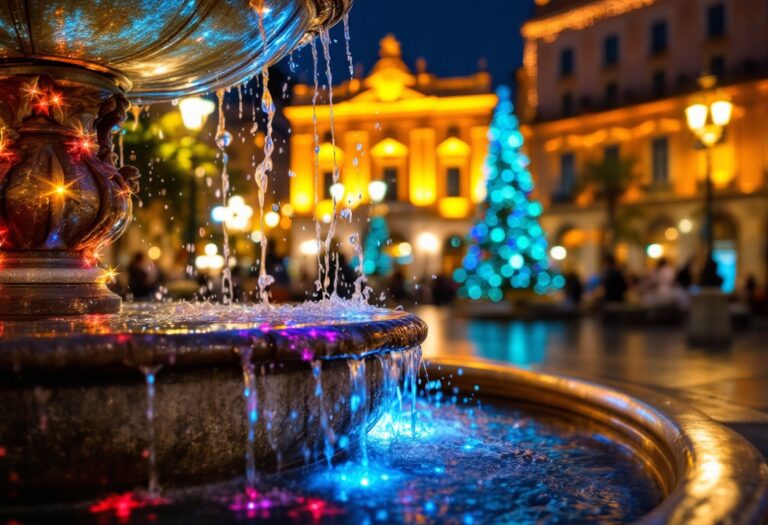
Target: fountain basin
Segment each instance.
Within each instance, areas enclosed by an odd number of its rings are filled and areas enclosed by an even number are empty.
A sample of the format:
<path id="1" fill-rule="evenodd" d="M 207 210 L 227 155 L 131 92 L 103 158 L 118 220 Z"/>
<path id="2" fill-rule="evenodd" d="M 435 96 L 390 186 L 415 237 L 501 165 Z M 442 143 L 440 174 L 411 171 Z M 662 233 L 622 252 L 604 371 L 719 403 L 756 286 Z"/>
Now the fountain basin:
<path id="1" fill-rule="evenodd" d="M 243 355 L 250 353 L 258 396 L 260 421 L 255 425 L 254 456 L 258 469 L 274 469 L 279 459 L 283 467 L 321 458 L 326 434 L 321 425 L 321 400 L 334 436 L 355 439 L 364 418 L 357 418 L 348 405 L 352 387 L 349 362 L 365 360 L 366 412 L 375 415 L 381 402 L 386 368 L 419 345 L 426 335 L 426 324 L 410 314 L 362 307 L 350 313 L 349 304 L 274 308 L 203 305 L 156 304 L 152 305 L 126 305 L 122 314 L 0 322 L 0 448 L 0 499 L 21 502 L 70 498 L 135 487 L 147 484 L 149 451 L 153 440 L 159 484 L 167 487 L 212 482 L 244 474 L 247 427 L 244 396 Z M 143 371 L 155 371 L 154 440 L 149 437 L 147 382 Z M 320 366 L 321 397 L 312 364 Z"/>
<path id="2" fill-rule="evenodd" d="M 759 452 L 741 436 L 669 396 L 628 385 L 621 385 L 630 395 L 601 385 L 562 376 L 545 374 L 473 360 L 439 359 L 428 367 L 430 377 L 442 378 L 442 387 L 447 391 L 466 394 L 480 392 L 489 399 L 579 422 L 585 429 L 599 428 L 604 436 L 608 430 L 611 439 L 630 449 L 635 457 L 656 480 L 663 497 L 659 505 L 636 522 L 644 524 L 708 524 L 712 523 L 759 524 L 768 521 L 768 466 Z"/>
<path id="3" fill-rule="evenodd" d="M 241 83 L 258 72 L 263 65 L 278 60 L 302 42 L 338 22 L 351 5 L 352 0 L 151 0 L 140 2 L 129 0 L 113 0 L 94 2 L 87 0 L 27 0 L 0 5 L 0 69 L 7 71 L 57 72 L 62 76 L 88 70 L 109 79 L 139 104 L 203 93 Z M 265 43 L 259 24 L 263 24 Z"/>

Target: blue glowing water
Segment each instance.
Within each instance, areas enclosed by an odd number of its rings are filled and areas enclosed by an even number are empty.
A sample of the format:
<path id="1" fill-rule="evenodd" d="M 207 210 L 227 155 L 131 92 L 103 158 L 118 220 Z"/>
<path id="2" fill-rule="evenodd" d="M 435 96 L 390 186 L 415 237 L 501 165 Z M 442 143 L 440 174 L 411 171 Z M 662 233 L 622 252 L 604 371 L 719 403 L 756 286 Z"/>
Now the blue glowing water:
<path id="1" fill-rule="evenodd" d="M 56 513 L 56 523 L 169 523 L 222 524 L 247 522 L 360 524 L 393 523 L 612 523 L 633 521 L 657 505 L 662 497 L 654 478 L 630 452 L 608 436 L 583 422 L 529 413 L 514 408 L 471 401 L 463 407 L 433 399 L 419 402 L 414 436 L 411 431 L 411 411 L 403 409 L 401 421 L 382 419 L 368 434 L 365 462 L 359 449 L 351 450 L 345 460 L 336 462 L 330 470 L 324 462 L 276 474 L 262 476 L 256 489 L 243 491 L 244 481 L 164 494 L 165 499 L 153 505 L 132 494 L 111 497 L 85 508 Z M 39 523 L 26 517 L 22 523 Z"/>

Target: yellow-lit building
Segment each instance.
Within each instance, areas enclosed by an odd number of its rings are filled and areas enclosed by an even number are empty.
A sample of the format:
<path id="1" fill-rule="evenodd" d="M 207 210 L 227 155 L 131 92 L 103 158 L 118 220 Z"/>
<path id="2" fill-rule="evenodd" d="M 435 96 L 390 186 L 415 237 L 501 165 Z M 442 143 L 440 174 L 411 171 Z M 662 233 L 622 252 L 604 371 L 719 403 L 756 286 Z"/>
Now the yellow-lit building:
<path id="1" fill-rule="evenodd" d="M 768 249 L 768 202 L 766 196 L 768 173 L 768 3 L 749 0 L 538 0 L 535 15 L 521 29 L 525 40 L 524 63 L 519 79 L 518 104 L 538 193 L 546 208 L 543 224 L 552 244 L 566 247 L 563 265 L 577 268 L 584 277 L 599 272 L 601 238 L 606 219 L 603 202 L 579 187 L 579 176 L 586 163 L 606 155 L 634 156 L 642 180 L 625 194 L 622 208 L 634 212 L 639 242 L 623 242 L 617 251 L 632 271 L 641 272 L 653 263 L 652 257 L 667 256 L 678 264 L 702 255 L 703 193 L 706 170 L 704 153 L 696 149 L 694 135 L 687 129 L 684 110 L 697 88 L 696 79 L 704 70 L 718 76 L 723 91 L 736 106 L 723 141 L 713 149 L 712 173 L 715 187 L 715 247 L 719 261 L 736 273 L 737 281 L 753 273 L 764 284 Z"/>
<path id="2" fill-rule="evenodd" d="M 471 76 L 458 78 L 438 78 L 426 70 L 426 63 L 419 59 L 414 72 L 403 61 L 399 42 L 391 34 L 380 41 L 380 58 L 368 76 L 347 81 L 333 87 L 333 110 L 335 149 L 331 141 L 331 109 L 326 100 L 313 108 L 314 86 L 300 84 L 294 87 L 293 104 L 284 111 L 292 126 L 290 203 L 296 216 L 292 228 L 292 252 L 299 261 L 303 247 L 311 247 L 314 236 L 313 218 L 326 225 L 332 212 L 331 189 L 335 167 L 339 170 L 339 209 L 348 208 L 353 211 L 353 221 L 340 220 L 337 237 L 346 241 L 352 231 L 364 232 L 371 202 L 368 192 L 370 181 L 384 181 L 387 186 L 384 202 L 394 250 L 400 249 L 402 262 L 412 258 L 411 272 L 416 275 L 448 270 L 459 263 L 460 251 L 455 236 L 464 239 L 477 205 L 484 198 L 483 163 L 487 148 L 486 135 L 496 97 L 491 91 L 490 75 L 482 71 Z M 304 253 L 307 265 L 311 259 L 305 248 Z"/>

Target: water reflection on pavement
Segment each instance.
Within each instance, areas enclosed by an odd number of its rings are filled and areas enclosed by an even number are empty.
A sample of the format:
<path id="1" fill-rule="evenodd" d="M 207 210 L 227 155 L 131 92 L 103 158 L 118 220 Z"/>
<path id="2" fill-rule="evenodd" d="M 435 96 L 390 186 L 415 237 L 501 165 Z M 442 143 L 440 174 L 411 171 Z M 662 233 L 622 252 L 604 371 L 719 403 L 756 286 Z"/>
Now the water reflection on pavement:
<path id="1" fill-rule="evenodd" d="M 665 391 L 685 399 L 693 406 L 742 433 L 768 456 L 768 345 L 764 344 L 768 336 L 768 327 L 763 323 L 750 330 L 738 333 L 731 347 L 722 351 L 688 348 L 684 327 L 620 326 L 606 326 L 598 318 L 590 317 L 569 321 L 481 320 L 458 316 L 449 308 L 422 306 L 412 310 L 429 325 L 429 335 L 423 346 L 425 359 L 443 356 L 473 357 L 508 363 L 523 368 L 554 372 L 615 384 L 630 383 Z"/>

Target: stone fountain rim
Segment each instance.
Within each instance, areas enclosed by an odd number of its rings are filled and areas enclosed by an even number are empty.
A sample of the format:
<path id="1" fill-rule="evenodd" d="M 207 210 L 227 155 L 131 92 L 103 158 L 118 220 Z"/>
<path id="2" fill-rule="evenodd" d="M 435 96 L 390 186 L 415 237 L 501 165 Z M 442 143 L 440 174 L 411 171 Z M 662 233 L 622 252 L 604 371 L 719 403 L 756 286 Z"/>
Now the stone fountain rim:
<path id="1" fill-rule="evenodd" d="M 381 310 L 367 318 L 328 320 L 305 323 L 265 325 L 259 322 L 241 322 L 219 323 L 201 321 L 197 329 L 186 327 L 163 327 L 153 331 L 117 330 L 106 333 L 63 333 L 44 329 L 40 323 L 52 323 L 59 327 L 75 323 L 96 323 L 96 332 L 100 321 L 118 318 L 124 314 L 82 316 L 32 320 L 0 319 L 0 373 L 5 372 L 112 370 L 172 363 L 175 368 L 241 364 L 237 349 L 252 348 L 252 362 L 297 362 L 313 360 L 360 359 L 370 355 L 419 346 L 427 336 L 427 325 L 415 315 L 403 311 Z M 142 311 L 142 305 L 126 305 L 128 311 Z"/>
<path id="2" fill-rule="evenodd" d="M 480 394 L 514 402 L 522 402 L 563 412 L 593 421 L 625 437 L 628 444 L 657 478 L 664 495 L 660 504 L 634 523 L 638 525 L 692 525 L 722 523 L 753 525 L 765 523 L 768 518 L 768 466 L 760 453 L 746 439 L 674 397 L 633 385 L 620 385 L 621 390 L 588 381 L 550 373 L 542 373 L 470 358 L 441 358 L 429 361 L 428 369 L 430 377 L 450 376 L 451 384 L 465 392 L 474 392 L 478 386 Z"/>

